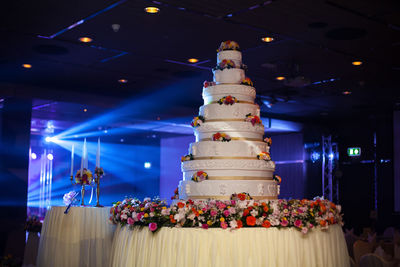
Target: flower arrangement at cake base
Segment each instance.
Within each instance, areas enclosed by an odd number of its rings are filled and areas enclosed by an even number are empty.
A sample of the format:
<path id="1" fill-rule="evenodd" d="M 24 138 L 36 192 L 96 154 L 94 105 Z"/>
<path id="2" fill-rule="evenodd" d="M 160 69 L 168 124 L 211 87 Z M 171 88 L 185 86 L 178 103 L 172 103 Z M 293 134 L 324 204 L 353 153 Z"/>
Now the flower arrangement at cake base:
<path id="1" fill-rule="evenodd" d="M 194 227 L 206 229 L 210 228 L 237 229 L 244 227 L 261 227 L 268 228 L 272 227 L 283 228 L 294 228 L 305 234 L 316 226 L 320 226 L 321 229 L 326 229 L 331 225 L 337 224 L 342 225 L 342 220 L 341 207 L 327 200 L 318 198 L 314 200 L 298 200 L 294 199 L 288 200 L 281 199 L 277 200 L 261 201 L 252 200 L 248 194 L 243 193 L 233 195 L 231 200 L 224 201 L 214 200 L 194 200 L 178 201 L 171 206 L 167 206 L 166 202 L 156 198 L 152 200 L 148 197 L 142 201 L 132 198 L 127 198 L 114 204 L 110 211 L 110 219 L 114 224 L 127 225 L 132 228 L 139 226 L 144 226 L 148 227 L 150 231 L 155 232 L 162 227 Z"/>

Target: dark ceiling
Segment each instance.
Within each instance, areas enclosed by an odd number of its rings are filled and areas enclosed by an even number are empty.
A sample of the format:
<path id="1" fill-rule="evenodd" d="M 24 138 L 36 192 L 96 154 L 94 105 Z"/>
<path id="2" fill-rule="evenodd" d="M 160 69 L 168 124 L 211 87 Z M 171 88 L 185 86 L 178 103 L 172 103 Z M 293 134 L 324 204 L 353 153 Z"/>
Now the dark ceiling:
<path id="1" fill-rule="evenodd" d="M 0 97 L 19 95 L 56 101 L 65 101 L 95 105 L 101 108 L 112 107 L 127 99 L 165 90 L 170 90 L 170 97 L 178 99 L 172 103 L 180 108 L 165 112 L 178 113 L 191 113 L 202 104 L 201 95 L 202 81 L 212 79 L 211 69 L 216 62 L 216 49 L 222 40 L 236 40 L 242 48 L 244 61 L 249 67 L 247 74 L 255 83 L 259 104 L 270 102 L 272 106 L 261 105 L 263 113 L 274 117 L 295 120 L 311 120 L 322 117 L 336 119 L 389 113 L 400 104 L 399 82 L 400 78 L 400 1 L 367 1 L 363 0 L 301 1 L 290 0 L 260 1 L 171 0 L 159 1 L 129 0 L 113 1 L 95 0 L 21 1 L 15 0 L 3 5 L 0 12 L 1 49 L 0 64 Z M 149 14 L 143 11 L 146 6 L 157 6 L 161 11 L 157 14 Z M 77 39 L 84 36 L 93 37 L 93 42 L 86 44 Z M 260 42 L 263 36 L 272 36 L 276 40 L 270 43 Z M 199 58 L 199 64 L 189 64 L 187 58 Z M 355 60 L 361 60 L 364 64 L 355 67 L 350 63 Z M 25 63 L 33 64 L 31 69 L 25 69 L 20 66 Z M 276 81 L 275 76 L 285 76 L 287 81 Z M 120 24 L 119 31 L 113 31 L 112 24 Z M 117 81 L 122 78 L 127 79 L 128 83 L 122 84 Z M 343 91 L 351 91 L 350 95 L 344 95 Z M 67 28 L 81 21 L 76 27 Z"/>

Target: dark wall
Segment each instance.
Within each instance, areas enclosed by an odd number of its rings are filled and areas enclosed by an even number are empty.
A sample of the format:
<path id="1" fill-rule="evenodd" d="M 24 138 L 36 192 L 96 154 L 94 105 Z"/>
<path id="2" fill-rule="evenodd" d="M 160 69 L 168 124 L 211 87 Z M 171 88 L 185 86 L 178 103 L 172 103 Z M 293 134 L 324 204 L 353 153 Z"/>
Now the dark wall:
<path id="1" fill-rule="evenodd" d="M 24 247 L 24 242 L 25 236 L 24 225 L 26 217 L 27 189 L 29 158 L 29 148 L 30 132 L 31 110 L 32 105 L 31 100 L 10 98 L 5 100 L 2 113 L 1 126 L 2 129 L 0 139 L 0 236 L 0 253 L 10 253 L 18 257 L 22 258 Z"/>

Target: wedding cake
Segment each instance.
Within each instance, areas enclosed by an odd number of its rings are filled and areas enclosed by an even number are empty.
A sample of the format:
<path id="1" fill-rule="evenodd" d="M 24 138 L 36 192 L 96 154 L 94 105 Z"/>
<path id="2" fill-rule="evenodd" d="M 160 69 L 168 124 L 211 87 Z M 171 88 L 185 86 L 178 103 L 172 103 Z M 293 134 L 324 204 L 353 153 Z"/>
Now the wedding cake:
<path id="1" fill-rule="evenodd" d="M 270 138 L 264 138 L 264 127 L 260 119 L 260 107 L 254 103 L 256 91 L 251 80 L 245 76 L 246 67 L 242 62 L 242 55 L 238 44 L 233 41 L 226 41 L 221 43 L 217 55 L 217 65 L 213 70 L 213 82 L 204 82 L 203 95 L 204 105 L 200 107 L 199 116 L 195 117 L 191 123 L 197 141 L 189 145 L 189 154 L 182 157 L 182 164 L 183 180 L 180 181 L 178 189 L 180 199 L 230 199 L 232 195 L 243 193 L 255 199 L 276 199 L 279 194 L 280 176 L 274 176 L 275 164 L 271 159 L 269 153 L 271 142 Z"/>

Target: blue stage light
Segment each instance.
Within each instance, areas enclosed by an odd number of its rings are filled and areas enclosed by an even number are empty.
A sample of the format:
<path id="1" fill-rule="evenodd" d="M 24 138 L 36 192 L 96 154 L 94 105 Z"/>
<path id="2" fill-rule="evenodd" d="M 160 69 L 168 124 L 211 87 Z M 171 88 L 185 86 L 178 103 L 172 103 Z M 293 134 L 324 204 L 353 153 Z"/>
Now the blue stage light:
<path id="1" fill-rule="evenodd" d="M 51 153 L 47 155 L 47 159 L 51 161 L 54 159 L 53 153 L 52 155 Z"/>
<path id="2" fill-rule="evenodd" d="M 151 163 L 149 162 L 145 162 L 144 164 L 144 168 L 148 169 L 151 168 Z"/>
<path id="3" fill-rule="evenodd" d="M 32 151 L 31 155 L 31 159 L 35 160 L 37 157 L 36 153 L 33 153 Z"/>
<path id="4" fill-rule="evenodd" d="M 57 137 L 53 137 L 47 136 L 46 138 L 45 136 L 45 141 L 49 143 L 50 142 L 54 142 L 58 141 L 58 138 Z"/>
<path id="5" fill-rule="evenodd" d="M 51 142 L 51 137 L 47 136 L 45 139 L 46 142 Z"/>
<path id="6" fill-rule="evenodd" d="M 334 158 L 334 153 L 330 153 L 328 156 L 330 160 L 333 160 Z"/>
<path id="7" fill-rule="evenodd" d="M 311 161 L 314 163 L 320 159 L 320 153 L 316 151 L 313 151 L 311 154 Z"/>

